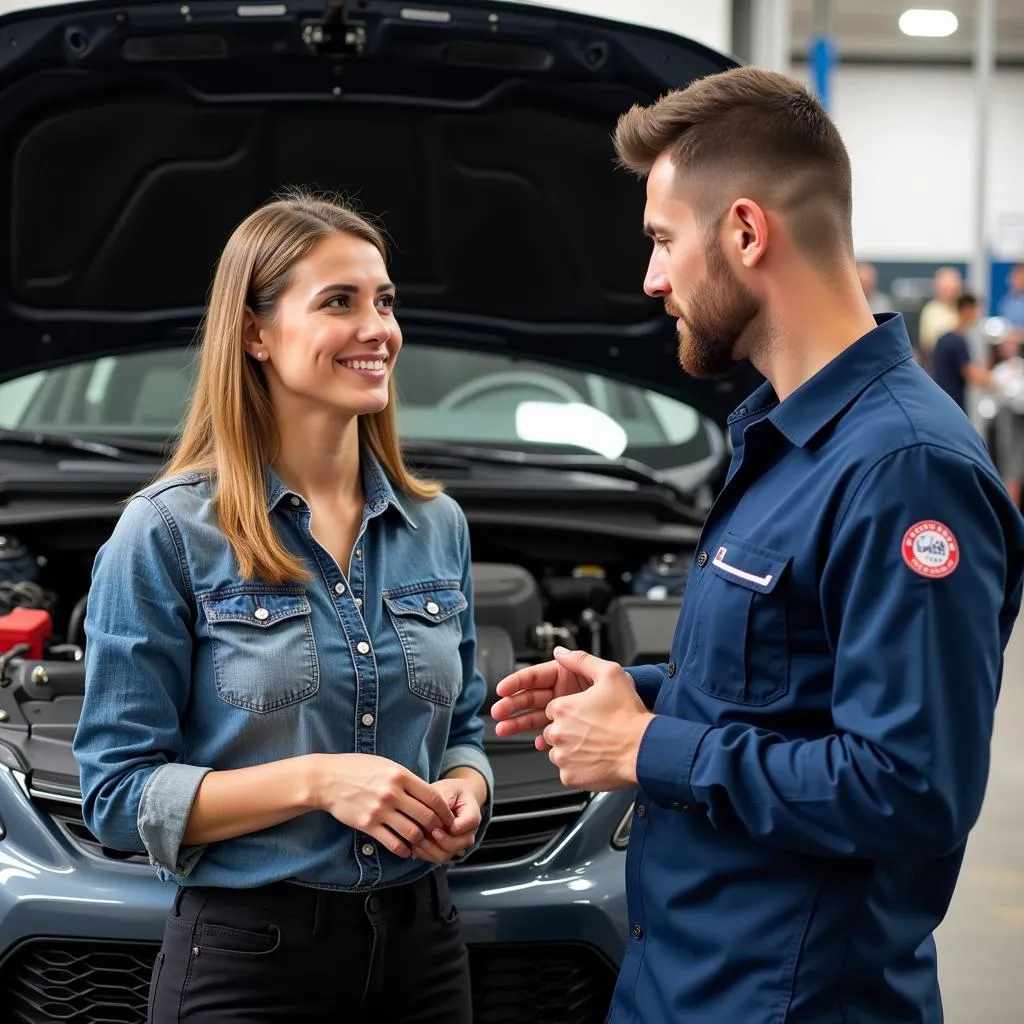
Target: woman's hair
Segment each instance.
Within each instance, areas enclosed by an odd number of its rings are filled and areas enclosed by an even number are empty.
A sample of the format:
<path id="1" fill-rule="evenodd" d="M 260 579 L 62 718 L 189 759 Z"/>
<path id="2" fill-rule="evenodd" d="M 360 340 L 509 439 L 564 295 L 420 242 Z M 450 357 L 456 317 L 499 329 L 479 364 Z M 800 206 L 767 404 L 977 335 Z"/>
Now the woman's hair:
<path id="1" fill-rule="evenodd" d="M 243 344 L 246 307 L 262 318 L 272 318 L 280 297 L 289 285 L 292 267 L 326 238 L 342 233 L 372 243 L 387 263 L 387 246 L 380 231 L 338 199 L 292 190 L 254 211 L 236 227 L 220 255 L 204 320 L 196 386 L 179 442 L 163 477 L 199 470 L 213 477 L 217 520 L 234 551 L 243 577 L 277 583 L 307 579 L 309 575 L 299 559 L 285 548 L 272 524 L 267 504 L 266 467 L 275 460 L 279 441 L 262 367 L 249 357 Z M 440 484 L 416 478 L 403 460 L 397 429 L 393 380 L 389 382 L 389 402 L 382 411 L 359 416 L 359 433 L 396 488 L 415 498 L 429 498 L 440 492 Z"/>

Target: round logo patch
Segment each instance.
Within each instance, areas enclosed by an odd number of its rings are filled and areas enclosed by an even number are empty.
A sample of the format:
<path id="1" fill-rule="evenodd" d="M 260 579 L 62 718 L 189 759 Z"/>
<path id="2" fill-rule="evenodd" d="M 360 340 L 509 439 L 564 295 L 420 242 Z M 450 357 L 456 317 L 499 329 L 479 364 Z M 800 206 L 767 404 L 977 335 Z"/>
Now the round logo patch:
<path id="1" fill-rule="evenodd" d="M 917 523 L 907 530 L 902 540 L 902 556 L 909 568 L 925 578 L 939 578 L 950 575 L 956 568 L 960 559 L 959 545 L 953 533 L 942 523 L 932 520 L 925 520 Z"/>

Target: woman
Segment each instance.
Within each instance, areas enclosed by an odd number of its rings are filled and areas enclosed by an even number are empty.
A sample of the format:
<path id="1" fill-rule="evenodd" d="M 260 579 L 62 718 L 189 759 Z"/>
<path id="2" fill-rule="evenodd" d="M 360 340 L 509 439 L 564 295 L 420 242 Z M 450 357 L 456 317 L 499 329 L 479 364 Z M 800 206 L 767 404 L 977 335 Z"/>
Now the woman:
<path id="1" fill-rule="evenodd" d="M 151 1024 L 331 1020 L 469 1024 L 470 1008 L 466 950 L 442 865 L 473 848 L 489 815 L 493 785 L 478 715 L 486 687 L 476 668 L 468 531 L 462 511 L 435 484 L 416 479 L 403 464 L 396 430 L 392 375 L 402 342 L 381 233 L 341 204 L 299 193 L 268 203 L 238 226 L 221 255 L 210 298 L 193 404 L 167 474 L 132 499 L 96 560 L 86 623 L 86 697 L 76 741 L 87 825 L 111 848 L 146 851 L 162 877 L 178 883 L 150 987 Z"/>

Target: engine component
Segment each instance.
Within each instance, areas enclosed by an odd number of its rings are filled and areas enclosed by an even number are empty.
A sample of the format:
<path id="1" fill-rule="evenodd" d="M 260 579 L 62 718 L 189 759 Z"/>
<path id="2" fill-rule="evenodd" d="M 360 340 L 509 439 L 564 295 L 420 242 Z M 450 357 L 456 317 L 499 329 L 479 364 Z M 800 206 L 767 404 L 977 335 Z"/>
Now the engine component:
<path id="1" fill-rule="evenodd" d="M 683 595 L 689 574 L 689 563 L 680 555 L 673 553 L 666 553 L 649 560 L 632 574 L 631 587 L 634 595 L 658 599 L 668 597 L 677 597 Z"/>
<path id="2" fill-rule="evenodd" d="M 624 665 L 659 663 L 668 659 L 681 605 L 681 599 L 652 600 L 640 597 L 628 596 L 616 599 L 609 607 L 606 618 L 610 650 L 609 655 Z"/>
<path id="3" fill-rule="evenodd" d="M 478 626 L 496 626 L 510 635 L 517 656 L 535 651 L 537 644 L 536 630 L 544 621 L 542 598 L 536 579 L 525 568 L 512 564 L 490 563 L 473 563 L 472 570 L 476 622 Z"/>
<path id="4" fill-rule="evenodd" d="M 19 583 L 25 581 L 33 582 L 38 578 L 39 566 L 25 546 L 18 538 L 7 535 L 0 535 L 0 581 L 8 583 Z"/>
<path id="5" fill-rule="evenodd" d="M 0 683 L 4 687 L 13 686 L 32 700 L 52 700 L 57 697 L 84 695 L 85 667 L 83 661 L 73 658 L 66 660 L 49 658 L 44 660 L 22 657 L 16 657 L 3 666 L 3 678 Z"/>
<path id="6" fill-rule="evenodd" d="M 486 681 L 490 698 L 493 699 L 495 687 L 501 680 L 515 671 L 517 667 L 515 652 L 511 638 L 505 630 L 494 626 L 482 625 L 477 628 L 477 666 Z M 487 703 L 487 709 L 490 704 L 490 699 Z"/>
<path id="7" fill-rule="evenodd" d="M 84 623 L 87 610 L 88 595 L 86 593 L 75 605 L 70 615 L 67 630 L 67 639 L 68 643 L 84 648 L 86 639 L 84 628 Z"/>
<path id="8" fill-rule="evenodd" d="M 52 634 L 52 621 L 49 612 L 45 610 L 18 607 L 5 615 L 0 615 L 0 651 L 6 652 L 17 646 L 25 645 L 25 652 L 32 658 L 43 658 L 44 644 Z"/>

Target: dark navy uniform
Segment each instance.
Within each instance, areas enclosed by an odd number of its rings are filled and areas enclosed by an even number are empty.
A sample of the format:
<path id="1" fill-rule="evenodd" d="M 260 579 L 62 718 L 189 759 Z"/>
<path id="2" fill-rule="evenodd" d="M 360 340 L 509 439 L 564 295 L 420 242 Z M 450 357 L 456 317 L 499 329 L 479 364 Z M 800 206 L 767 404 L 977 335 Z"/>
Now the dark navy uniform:
<path id="1" fill-rule="evenodd" d="M 734 453 L 727 482 L 705 525 L 668 665 L 629 668 L 646 703 L 656 712 L 638 757 L 639 792 L 626 863 L 632 934 L 609 1019 L 614 1024 L 937 1024 L 942 1018 L 932 933 L 948 909 L 969 833 L 981 809 L 1004 650 L 1021 602 L 1024 521 L 1007 495 L 974 426 L 914 361 L 902 316 L 877 316 L 878 325 L 780 404 L 767 383 L 729 419 Z"/>

